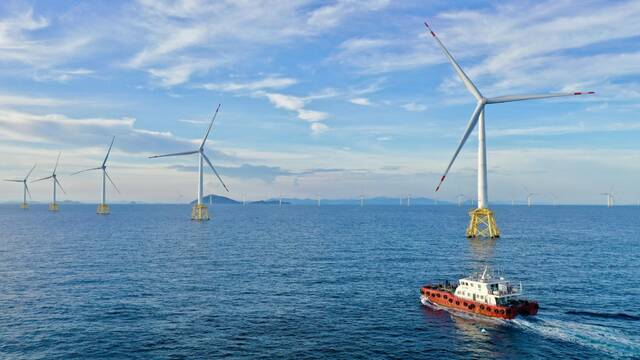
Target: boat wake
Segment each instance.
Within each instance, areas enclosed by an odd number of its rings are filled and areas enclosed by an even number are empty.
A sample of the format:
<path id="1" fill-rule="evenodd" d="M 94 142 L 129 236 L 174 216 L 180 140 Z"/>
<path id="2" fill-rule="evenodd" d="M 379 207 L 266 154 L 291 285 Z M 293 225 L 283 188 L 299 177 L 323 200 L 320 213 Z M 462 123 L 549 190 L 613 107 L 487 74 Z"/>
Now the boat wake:
<path id="1" fill-rule="evenodd" d="M 620 330 L 608 327 L 581 323 L 571 321 L 548 319 L 539 316 L 533 319 L 520 318 L 512 320 L 511 324 L 522 329 L 531 331 L 548 338 L 570 342 L 589 347 L 615 355 L 627 355 L 640 353 L 640 338 L 632 337 Z"/>
<path id="2" fill-rule="evenodd" d="M 596 312 L 590 311 L 574 310 L 566 311 L 566 314 L 575 315 L 581 315 L 593 317 L 604 318 L 616 319 L 625 320 L 640 320 L 640 316 L 624 313 L 614 313 Z"/>

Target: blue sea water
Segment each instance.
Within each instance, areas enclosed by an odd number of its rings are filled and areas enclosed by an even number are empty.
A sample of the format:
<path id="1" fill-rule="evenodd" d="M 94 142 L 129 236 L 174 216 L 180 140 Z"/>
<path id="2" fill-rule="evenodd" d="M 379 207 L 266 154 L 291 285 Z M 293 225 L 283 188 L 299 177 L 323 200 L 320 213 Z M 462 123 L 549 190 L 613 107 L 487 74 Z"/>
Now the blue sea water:
<path id="1" fill-rule="evenodd" d="M 97 216 L 93 205 L 63 205 L 59 214 L 48 213 L 42 204 L 23 212 L 17 205 L 1 205 L 0 210 L 0 356 L 4 358 L 70 359 L 75 358 L 198 358 L 228 357 L 267 358 L 501 358 L 640 358 L 640 208 L 633 207 L 495 206 L 496 216 L 504 237 L 497 240 L 469 240 L 464 237 L 468 209 L 448 205 L 403 207 L 395 206 L 211 206 L 212 220 L 204 223 L 191 222 L 189 205 L 113 205 L 110 216 Z M 523 283 L 527 296 L 540 302 L 539 316 L 507 322 L 458 316 L 423 306 L 419 300 L 419 286 L 428 282 L 459 278 L 488 264 L 506 276 Z"/>

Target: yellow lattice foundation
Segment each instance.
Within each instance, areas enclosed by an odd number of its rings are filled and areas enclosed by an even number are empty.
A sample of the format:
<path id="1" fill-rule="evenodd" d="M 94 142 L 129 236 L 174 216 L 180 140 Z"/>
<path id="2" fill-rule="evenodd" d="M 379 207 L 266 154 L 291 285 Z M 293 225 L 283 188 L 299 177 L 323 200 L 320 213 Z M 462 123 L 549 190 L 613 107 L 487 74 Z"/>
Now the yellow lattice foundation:
<path id="1" fill-rule="evenodd" d="M 490 209 L 484 208 L 480 209 L 476 209 L 470 212 L 469 211 L 470 219 L 470 223 L 465 234 L 469 238 L 476 238 L 480 237 L 491 238 L 497 238 L 501 235 L 498 227 L 497 227 L 494 215 Z"/>
<path id="2" fill-rule="evenodd" d="M 202 221 L 209 220 L 209 215 L 207 206 L 203 204 L 197 204 L 193 206 L 192 211 L 191 219 L 193 220 Z"/>
<path id="3" fill-rule="evenodd" d="M 106 204 L 99 204 L 97 208 L 97 214 L 103 215 L 107 215 L 110 213 L 110 209 L 108 205 Z"/>
<path id="4" fill-rule="evenodd" d="M 20 206 L 20 208 L 24 209 L 28 209 L 28 204 L 26 203 L 21 203 Z"/>
<path id="5" fill-rule="evenodd" d="M 48 210 L 52 212 L 56 212 L 59 211 L 59 205 L 56 203 L 50 203 L 48 209 Z"/>

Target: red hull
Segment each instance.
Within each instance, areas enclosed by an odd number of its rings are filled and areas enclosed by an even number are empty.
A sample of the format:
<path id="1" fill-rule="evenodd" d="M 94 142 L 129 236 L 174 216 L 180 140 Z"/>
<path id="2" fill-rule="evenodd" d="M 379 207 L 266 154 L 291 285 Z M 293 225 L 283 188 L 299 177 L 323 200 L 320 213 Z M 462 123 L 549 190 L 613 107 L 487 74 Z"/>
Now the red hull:
<path id="1" fill-rule="evenodd" d="M 532 316 L 537 314 L 538 310 L 538 306 L 537 302 L 521 301 L 508 306 L 503 306 L 491 305 L 466 299 L 460 298 L 448 291 L 437 289 L 436 287 L 427 285 L 421 288 L 421 294 L 431 302 L 441 306 L 464 312 L 482 315 L 484 316 L 509 320 L 514 318 L 518 315 Z"/>

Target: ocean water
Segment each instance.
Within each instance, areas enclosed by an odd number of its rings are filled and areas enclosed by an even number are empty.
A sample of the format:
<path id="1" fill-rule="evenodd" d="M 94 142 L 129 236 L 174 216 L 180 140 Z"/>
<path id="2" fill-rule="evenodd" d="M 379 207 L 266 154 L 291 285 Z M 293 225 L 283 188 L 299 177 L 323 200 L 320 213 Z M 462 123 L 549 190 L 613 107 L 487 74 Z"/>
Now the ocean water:
<path id="1" fill-rule="evenodd" d="M 204 223 L 191 222 L 189 205 L 113 205 L 111 216 L 96 216 L 94 205 L 62 205 L 60 214 L 47 213 L 45 205 L 35 205 L 25 212 L 16 205 L 1 205 L 0 210 L 0 358 L 70 359 L 75 358 L 394 358 L 577 358 L 640 358 L 640 208 L 634 207 L 495 206 L 503 237 L 497 240 L 469 240 L 464 237 L 468 209 L 452 206 L 282 206 L 211 206 L 213 219 Z M 420 305 L 418 287 L 427 282 L 459 278 L 486 265 L 492 266 L 511 279 L 522 282 L 527 296 L 540 302 L 539 316 L 507 322 L 455 315 Z"/>

